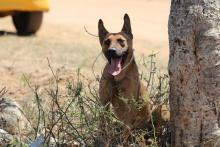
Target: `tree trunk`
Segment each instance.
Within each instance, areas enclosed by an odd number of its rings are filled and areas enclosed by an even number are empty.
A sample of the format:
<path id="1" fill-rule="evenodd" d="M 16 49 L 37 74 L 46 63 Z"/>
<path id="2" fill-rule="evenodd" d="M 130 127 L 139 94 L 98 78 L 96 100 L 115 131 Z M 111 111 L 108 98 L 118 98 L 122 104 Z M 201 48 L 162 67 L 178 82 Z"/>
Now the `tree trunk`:
<path id="1" fill-rule="evenodd" d="M 170 98 L 169 96 L 171 111 L 172 147 L 198 147 L 202 146 L 209 147 L 220 146 L 219 110 L 220 102 L 220 0 L 172 0 L 169 22 L 169 40 L 170 50 L 169 61 L 170 89 Z"/>

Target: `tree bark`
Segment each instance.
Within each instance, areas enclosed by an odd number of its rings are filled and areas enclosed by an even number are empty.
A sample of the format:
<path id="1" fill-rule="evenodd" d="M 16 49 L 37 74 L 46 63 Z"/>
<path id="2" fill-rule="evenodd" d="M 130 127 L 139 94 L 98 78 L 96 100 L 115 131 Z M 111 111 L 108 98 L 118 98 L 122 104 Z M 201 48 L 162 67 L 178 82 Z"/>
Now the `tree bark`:
<path id="1" fill-rule="evenodd" d="M 198 147 L 202 146 L 209 147 L 220 146 L 219 110 L 220 102 L 220 0 L 172 0 L 169 21 L 169 41 L 170 51 L 168 68 L 170 77 L 170 98 L 169 96 L 171 111 L 171 127 L 172 133 L 171 138 L 173 147 Z"/>

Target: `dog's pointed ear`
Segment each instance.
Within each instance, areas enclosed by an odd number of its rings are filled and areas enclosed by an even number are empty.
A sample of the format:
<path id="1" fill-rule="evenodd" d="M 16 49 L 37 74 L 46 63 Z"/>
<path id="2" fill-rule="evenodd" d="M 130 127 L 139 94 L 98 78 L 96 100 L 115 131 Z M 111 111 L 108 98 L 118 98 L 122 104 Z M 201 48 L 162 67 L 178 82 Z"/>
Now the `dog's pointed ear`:
<path id="1" fill-rule="evenodd" d="M 123 27 L 121 31 L 128 35 L 130 38 L 131 39 L 133 39 L 133 36 L 131 26 L 130 19 L 127 13 L 126 15 L 125 13 L 124 18 L 124 23 Z"/>
<path id="2" fill-rule="evenodd" d="M 104 24 L 102 20 L 100 19 L 98 23 L 98 33 L 101 46 L 102 44 L 104 39 L 109 32 L 108 32 L 104 26 Z"/>

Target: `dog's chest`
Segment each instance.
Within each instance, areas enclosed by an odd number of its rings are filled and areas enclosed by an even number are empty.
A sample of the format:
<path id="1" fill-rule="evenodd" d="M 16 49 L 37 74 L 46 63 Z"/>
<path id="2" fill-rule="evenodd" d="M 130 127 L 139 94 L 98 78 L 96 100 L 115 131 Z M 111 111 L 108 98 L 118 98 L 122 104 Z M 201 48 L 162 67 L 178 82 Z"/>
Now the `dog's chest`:
<path id="1" fill-rule="evenodd" d="M 136 99 L 137 96 L 138 98 L 138 90 L 139 86 L 138 83 L 136 84 L 129 82 L 131 81 L 125 80 L 120 82 L 115 82 L 115 80 L 112 84 L 112 88 L 114 95 L 114 96 L 119 97 L 123 97 L 129 99 Z"/>
<path id="2" fill-rule="evenodd" d="M 112 103 L 119 101 L 119 99 L 129 102 L 130 101 L 136 101 L 139 97 L 139 92 L 140 86 L 138 82 L 135 83 L 128 80 L 123 80 L 125 81 L 118 81 L 120 82 L 113 81 L 112 84 L 112 90 L 113 96 Z"/>

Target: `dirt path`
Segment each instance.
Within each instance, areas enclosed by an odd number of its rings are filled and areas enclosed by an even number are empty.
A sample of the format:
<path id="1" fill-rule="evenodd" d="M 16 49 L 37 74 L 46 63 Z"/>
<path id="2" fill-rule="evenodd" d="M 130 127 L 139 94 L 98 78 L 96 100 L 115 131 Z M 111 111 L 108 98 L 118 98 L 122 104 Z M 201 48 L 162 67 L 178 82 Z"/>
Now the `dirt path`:
<path id="1" fill-rule="evenodd" d="M 0 35 L 0 70 L 1 74 L 0 81 L 0 87 L 7 87 L 9 94 L 19 100 L 24 100 L 24 97 L 30 97 L 30 90 L 24 82 L 22 76 L 24 73 L 33 81 L 40 84 L 51 76 L 47 61 L 47 57 L 55 68 L 61 68 L 64 70 L 75 71 L 80 67 L 84 73 L 91 75 L 91 66 L 94 59 L 100 51 L 100 47 L 98 43 L 98 39 L 90 36 L 83 31 L 83 26 L 85 25 L 89 31 L 96 34 L 97 32 L 97 23 L 99 18 L 103 19 L 109 31 L 116 32 L 120 30 L 122 26 L 122 20 L 124 13 L 128 13 L 131 18 L 134 36 L 135 37 L 134 46 L 136 50 L 135 54 L 139 57 L 143 53 L 147 55 L 154 50 L 160 52 L 159 57 L 159 62 L 162 69 L 166 69 L 168 54 L 168 46 L 167 25 L 170 1 L 168 0 L 139 0 L 138 2 L 133 0 L 121 0 L 120 2 L 116 0 L 109 1 L 97 0 L 89 0 L 85 1 L 69 0 L 61 1 L 51 0 L 51 11 L 45 15 L 43 26 L 37 36 L 27 37 L 18 37 L 12 32 L 15 32 L 9 17 L 0 19 L 0 31 L 7 31 L 12 33 L 4 35 Z M 95 67 L 102 67 L 103 60 L 101 58 Z"/>

